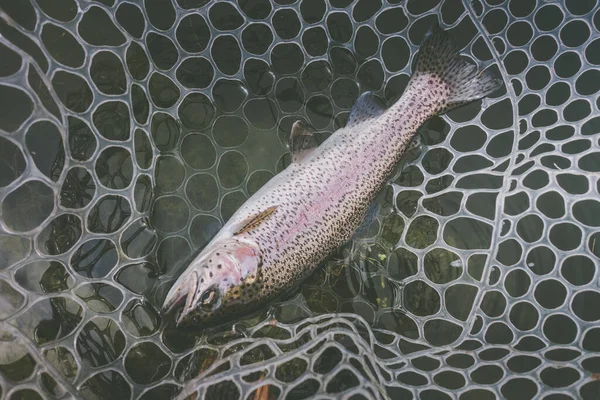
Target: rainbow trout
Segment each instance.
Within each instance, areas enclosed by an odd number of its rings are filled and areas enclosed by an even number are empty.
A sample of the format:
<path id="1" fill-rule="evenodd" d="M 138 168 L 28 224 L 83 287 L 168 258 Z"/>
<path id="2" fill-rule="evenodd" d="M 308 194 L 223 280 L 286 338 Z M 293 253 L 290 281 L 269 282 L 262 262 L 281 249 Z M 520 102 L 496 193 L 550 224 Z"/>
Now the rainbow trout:
<path id="1" fill-rule="evenodd" d="M 419 51 L 415 70 L 401 98 L 387 110 L 372 93 L 363 94 L 353 107 L 346 126 L 333 134 L 317 148 L 311 132 L 299 122 L 293 125 L 290 137 L 291 165 L 272 179 L 242 205 L 201 253 L 195 257 L 167 294 L 163 307 L 165 313 L 184 305 L 177 319 L 177 325 L 206 325 L 224 322 L 235 316 L 253 311 L 270 300 L 292 290 L 315 269 L 322 260 L 350 238 L 361 223 L 372 201 L 384 186 L 421 125 L 429 118 L 454 108 L 482 98 L 494 92 L 502 83 L 490 73 L 480 71 L 460 56 L 448 33 L 436 25 L 427 35 Z"/>

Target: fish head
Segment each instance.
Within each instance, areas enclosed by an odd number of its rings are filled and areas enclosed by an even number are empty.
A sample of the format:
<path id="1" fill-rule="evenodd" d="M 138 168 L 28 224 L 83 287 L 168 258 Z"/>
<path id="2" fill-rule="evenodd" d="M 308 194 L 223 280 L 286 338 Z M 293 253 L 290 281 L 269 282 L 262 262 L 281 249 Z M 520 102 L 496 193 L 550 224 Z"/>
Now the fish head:
<path id="1" fill-rule="evenodd" d="M 257 243 L 251 239 L 231 237 L 213 243 L 197 256 L 175 283 L 168 293 L 163 306 L 163 312 L 170 312 L 184 304 L 177 318 L 177 326 L 207 325 L 225 321 L 232 316 L 243 312 L 247 305 L 256 301 L 262 285 L 262 253 Z"/>

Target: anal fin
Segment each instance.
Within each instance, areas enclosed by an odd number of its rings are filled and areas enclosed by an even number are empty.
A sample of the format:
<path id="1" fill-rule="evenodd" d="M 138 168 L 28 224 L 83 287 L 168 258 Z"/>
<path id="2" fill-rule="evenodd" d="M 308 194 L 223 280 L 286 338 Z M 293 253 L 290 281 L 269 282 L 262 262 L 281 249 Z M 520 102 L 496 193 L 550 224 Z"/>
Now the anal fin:
<path id="1" fill-rule="evenodd" d="M 259 226 L 263 222 L 273 214 L 278 207 L 279 206 L 272 206 L 257 214 L 251 216 L 245 220 L 241 223 L 239 228 L 232 235 L 238 235 L 252 230 Z"/>
<path id="2" fill-rule="evenodd" d="M 293 124 L 290 135 L 289 146 L 291 154 L 292 162 L 299 162 L 307 156 L 318 147 L 316 140 L 311 130 L 305 126 L 300 119 Z"/>
<path id="3" fill-rule="evenodd" d="M 409 143 L 405 149 L 405 153 L 407 153 L 418 150 L 422 147 L 422 141 L 421 136 L 418 132 Z"/>

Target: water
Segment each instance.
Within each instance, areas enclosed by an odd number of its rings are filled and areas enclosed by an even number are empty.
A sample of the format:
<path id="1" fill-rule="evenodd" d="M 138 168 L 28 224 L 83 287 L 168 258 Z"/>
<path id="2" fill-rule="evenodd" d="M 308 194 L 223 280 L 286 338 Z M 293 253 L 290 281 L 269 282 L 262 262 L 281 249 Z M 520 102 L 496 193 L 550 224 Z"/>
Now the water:
<path id="1" fill-rule="evenodd" d="M 303 398 L 314 396 L 370 398 L 477 398 L 533 398 L 544 394 L 585 399 L 600 396 L 597 322 L 600 206 L 598 91 L 599 14 L 597 1 L 538 2 L 380 1 L 363 0 L 243 1 L 146 0 L 142 3 L 33 0 L 0 3 L 0 316 L 0 396 L 12 399 L 45 396 L 99 398 L 170 398 L 199 375 L 192 388 L 209 398 Z M 236 323 L 206 331 L 181 331 L 157 313 L 165 293 L 192 254 L 203 247 L 242 203 L 289 163 L 286 145 L 291 125 L 299 118 L 316 128 L 319 143 L 344 124 L 354 102 L 362 92 L 372 90 L 390 104 L 400 96 L 410 76 L 412 59 L 426 30 L 439 17 L 472 59 L 497 71 L 508 87 L 493 97 L 430 120 L 420 131 L 423 147 L 409 154 L 380 198 L 378 215 L 358 237 L 335 254 L 293 294 Z"/>

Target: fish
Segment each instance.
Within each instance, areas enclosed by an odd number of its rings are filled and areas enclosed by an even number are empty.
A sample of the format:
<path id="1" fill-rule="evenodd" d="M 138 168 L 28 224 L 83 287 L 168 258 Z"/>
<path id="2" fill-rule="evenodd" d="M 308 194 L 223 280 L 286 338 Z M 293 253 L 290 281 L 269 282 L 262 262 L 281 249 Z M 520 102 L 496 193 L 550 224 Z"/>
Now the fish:
<path id="1" fill-rule="evenodd" d="M 426 35 L 418 51 L 413 73 L 402 96 L 388 109 L 374 93 L 367 92 L 361 95 L 351 110 L 346 126 L 338 130 L 318 146 L 312 130 L 300 121 L 294 123 L 290 132 L 289 145 L 292 163 L 269 181 L 243 204 L 202 251 L 192 260 L 167 293 L 162 309 L 162 313 L 180 312 L 175 318 L 177 326 L 206 327 L 223 323 L 258 310 L 274 299 L 292 293 L 317 267 L 325 258 L 350 239 L 363 220 L 372 202 L 389 180 L 402 156 L 409 149 L 420 126 L 432 117 L 488 96 L 500 88 L 503 82 L 488 70 L 481 71 L 460 54 L 449 33 L 435 24 Z"/>

